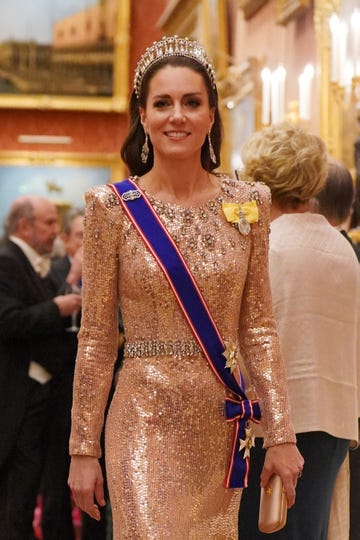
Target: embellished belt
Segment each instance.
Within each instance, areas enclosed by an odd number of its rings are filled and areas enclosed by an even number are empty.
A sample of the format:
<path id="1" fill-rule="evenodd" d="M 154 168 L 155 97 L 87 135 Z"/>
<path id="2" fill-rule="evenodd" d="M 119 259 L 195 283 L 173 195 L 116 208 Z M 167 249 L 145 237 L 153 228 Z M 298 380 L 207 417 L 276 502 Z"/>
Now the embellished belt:
<path id="1" fill-rule="evenodd" d="M 142 357 L 167 356 L 193 356 L 202 354 L 201 348 L 199 346 L 194 340 L 187 340 L 189 341 L 181 340 L 138 340 L 140 341 L 127 342 L 126 340 L 124 347 L 124 356 L 129 358 Z"/>

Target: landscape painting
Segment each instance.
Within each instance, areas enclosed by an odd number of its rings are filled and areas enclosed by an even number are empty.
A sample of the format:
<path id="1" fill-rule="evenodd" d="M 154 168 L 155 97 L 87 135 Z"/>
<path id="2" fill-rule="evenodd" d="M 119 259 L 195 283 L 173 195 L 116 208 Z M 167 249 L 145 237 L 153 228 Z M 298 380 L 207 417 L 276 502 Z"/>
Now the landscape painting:
<path id="1" fill-rule="evenodd" d="M 55 96 L 69 97 L 77 99 L 86 98 L 100 98 L 107 99 L 116 97 L 119 90 L 116 86 L 116 59 L 119 52 L 116 46 L 120 33 L 122 38 L 121 43 L 126 44 L 127 40 L 124 34 L 127 25 L 125 4 L 129 4 L 131 0 L 34 0 L 27 2 L 20 0 L 0 0 L 0 99 L 10 96 L 21 98 L 29 96 L 46 96 L 49 104 Z"/>

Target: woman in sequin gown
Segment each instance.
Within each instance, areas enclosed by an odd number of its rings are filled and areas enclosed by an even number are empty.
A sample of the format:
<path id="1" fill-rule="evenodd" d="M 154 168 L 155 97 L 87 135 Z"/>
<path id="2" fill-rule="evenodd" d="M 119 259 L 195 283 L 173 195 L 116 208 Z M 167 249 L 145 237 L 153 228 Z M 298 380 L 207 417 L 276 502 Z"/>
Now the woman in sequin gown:
<path id="1" fill-rule="evenodd" d="M 224 488 L 234 428 L 224 418 L 224 399 L 229 393 L 211 371 L 158 264 L 123 211 L 118 198 L 109 186 L 101 186 L 86 193 L 86 220 L 84 244 L 83 311 L 75 378 L 72 432 L 70 443 L 72 458 L 69 480 L 77 505 L 99 520 L 98 504 L 103 504 L 102 478 L 97 459 L 100 454 L 99 437 L 117 349 L 117 312 L 120 304 L 126 337 L 124 360 L 106 423 L 105 451 L 115 540 L 126 539 L 178 540 L 237 539 L 237 517 L 241 490 Z M 170 54 L 145 68 L 145 73 L 135 77 L 135 89 L 130 106 L 132 125 L 121 153 L 136 181 L 147 195 L 153 208 L 181 251 L 207 303 L 225 342 L 234 342 L 241 351 L 254 390 L 260 399 L 267 451 L 264 482 L 276 471 L 282 476 L 290 505 L 294 503 L 296 479 L 304 461 L 296 449 L 294 432 L 290 422 L 284 372 L 272 310 L 267 270 L 269 211 L 269 190 L 262 184 L 246 184 L 211 172 L 219 163 L 221 128 L 216 94 L 209 67 L 205 60 Z M 241 202 L 256 201 L 260 216 L 248 235 L 243 235 L 226 219 L 222 209 L 222 202 Z M 144 132 L 150 139 L 144 145 Z M 207 135 L 211 131 L 212 149 Z M 140 159 L 141 150 L 147 157 Z"/>

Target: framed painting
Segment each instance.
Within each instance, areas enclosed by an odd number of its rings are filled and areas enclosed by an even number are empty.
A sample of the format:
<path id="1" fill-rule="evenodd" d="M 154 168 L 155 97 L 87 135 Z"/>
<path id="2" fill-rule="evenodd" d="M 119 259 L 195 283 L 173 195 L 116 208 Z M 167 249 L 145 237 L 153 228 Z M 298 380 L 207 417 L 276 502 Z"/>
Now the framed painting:
<path id="1" fill-rule="evenodd" d="M 53 158 L 54 154 L 22 152 L 0 152 L 0 238 L 4 234 L 4 221 L 10 206 L 17 197 L 28 194 L 43 196 L 54 202 L 58 208 L 60 216 L 72 206 L 83 207 L 85 191 L 94 186 L 122 179 L 125 173 L 124 166 L 117 155 L 82 155 L 60 154 Z"/>
<path id="2" fill-rule="evenodd" d="M 130 0 L 35 0 L 27 3 L 22 0 L 0 0 L 0 108 L 30 108 L 72 110 L 125 111 L 127 106 L 129 81 L 129 40 Z"/>

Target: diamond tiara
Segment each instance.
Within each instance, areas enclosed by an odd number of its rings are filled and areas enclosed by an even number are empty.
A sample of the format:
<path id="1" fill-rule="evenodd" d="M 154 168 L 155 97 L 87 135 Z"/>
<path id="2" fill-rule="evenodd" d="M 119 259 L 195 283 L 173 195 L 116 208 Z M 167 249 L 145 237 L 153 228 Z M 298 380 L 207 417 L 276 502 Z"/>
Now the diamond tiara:
<path id="1" fill-rule="evenodd" d="M 187 38 L 180 38 L 176 35 L 171 37 L 164 36 L 160 41 L 154 42 L 152 46 L 146 49 L 145 53 L 141 57 L 137 64 L 134 79 L 134 90 L 137 97 L 139 98 L 142 81 L 145 73 L 152 65 L 165 58 L 176 56 L 183 56 L 193 59 L 204 67 L 207 73 L 213 88 L 216 88 L 215 77 L 215 71 L 203 47 L 199 45 L 196 41 L 192 41 Z"/>

